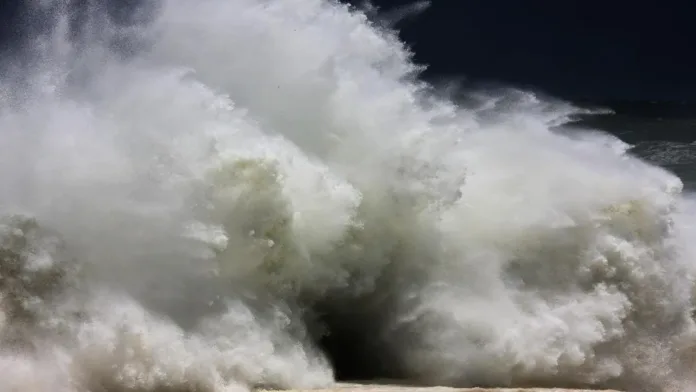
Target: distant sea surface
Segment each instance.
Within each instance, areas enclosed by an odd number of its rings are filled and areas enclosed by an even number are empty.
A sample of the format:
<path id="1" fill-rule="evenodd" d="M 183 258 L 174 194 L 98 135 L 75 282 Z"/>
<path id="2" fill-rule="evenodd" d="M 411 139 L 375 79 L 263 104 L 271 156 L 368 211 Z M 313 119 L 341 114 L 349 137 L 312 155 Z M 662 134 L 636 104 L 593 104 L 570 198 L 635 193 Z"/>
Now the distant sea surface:
<path id="1" fill-rule="evenodd" d="M 653 101 L 606 101 L 604 102 L 579 102 L 583 106 L 587 106 L 611 109 L 613 113 L 593 115 L 580 118 L 574 125 L 585 128 L 589 127 L 611 133 L 633 146 L 630 152 L 648 161 L 669 169 L 680 177 L 684 182 L 686 189 L 696 190 L 696 103 Z"/>

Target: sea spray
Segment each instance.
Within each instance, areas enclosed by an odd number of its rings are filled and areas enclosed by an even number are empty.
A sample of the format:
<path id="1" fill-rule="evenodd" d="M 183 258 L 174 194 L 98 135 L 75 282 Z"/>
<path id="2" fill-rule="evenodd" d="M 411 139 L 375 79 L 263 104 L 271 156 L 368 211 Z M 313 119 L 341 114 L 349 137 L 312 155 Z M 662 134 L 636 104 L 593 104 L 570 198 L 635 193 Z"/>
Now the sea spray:
<path id="1" fill-rule="evenodd" d="M 281 388 L 326 386 L 339 378 L 392 377 L 423 384 L 610 386 L 646 392 L 689 386 L 696 332 L 692 315 L 694 292 L 693 200 L 675 175 L 630 156 L 624 143 L 599 133 L 564 130 L 562 125 L 582 110 L 521 92 L 482 93 L 477 106 L 459 106 L 416 78 L 419 68 L 394 33 L 372 24 L 363 14 L 329 1 L 163 0 L 129 26 L 109 18 L 105 4 L 37 3 L 52 22 L 21 52 L 30 65 L 3 77 L 0 116 L 0 307 L 0 390 L 71 391 L 230 391 L 260 386 Z"/>

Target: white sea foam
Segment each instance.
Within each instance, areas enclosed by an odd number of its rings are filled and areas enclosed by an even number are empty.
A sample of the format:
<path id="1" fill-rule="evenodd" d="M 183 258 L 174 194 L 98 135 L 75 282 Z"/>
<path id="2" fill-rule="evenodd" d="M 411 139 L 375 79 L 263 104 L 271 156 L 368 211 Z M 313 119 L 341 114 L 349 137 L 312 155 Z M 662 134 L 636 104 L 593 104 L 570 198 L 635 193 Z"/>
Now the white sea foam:
<path id="1" fill-rule="evenodd" d="M 31 45 L 35 65 L 2 82 L 3 104 L 0 114 L 0 213 L 0 391 L 237 391 L 256 386 L 309 387 L 334 383 L 331 353 L 319 340 L 323 311 L 339 314 L 374 351 L 362 353 L 386 373 L 421 383 L 457 385 L 604 385 L 649 390 L 683 389 L 690 381 L 696 332 L 693 317 L 696 207 L 674 175 L 626 155 L 626 144 L 598 133 L 568 135 L 551 130 L 577 111 L 567 105 L 540 100 L 530 93 L 511 92 L 468 110 L 442 98 L 416 78 L 418 69 L 394 34 L 371 25 L 364 15 L 323 0 L 163 0 L 148 23 L 125 28 L 110 24 L 99 6 L 89 11 L 78 35 L 68 22 L 69 7 L 54 1 L 55 26 Z"/>

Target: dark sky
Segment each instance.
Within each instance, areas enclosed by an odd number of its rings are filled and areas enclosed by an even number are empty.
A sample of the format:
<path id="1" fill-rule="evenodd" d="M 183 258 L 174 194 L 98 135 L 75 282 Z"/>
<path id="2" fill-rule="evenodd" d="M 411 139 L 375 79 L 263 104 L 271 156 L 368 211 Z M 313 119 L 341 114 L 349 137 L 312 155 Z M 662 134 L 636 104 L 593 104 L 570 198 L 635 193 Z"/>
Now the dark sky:
<path id="1" fill-rule="evenodd" d="M 418 16 L 406 20 L 398 25 L 402 38 L 415 50 L 417 62 L 429 64 L 426 78 L 451 77 L 465 77 L 472 81 L 498 82 L 539 89 L 553 94 L 571 98 L 612 99 L 675 99 L 696 101 L 696 2 L 685 1 L 623 0 L 431 0 L 431 6 Z M 11 43 L 26 23 L 20 0 L 0 0 L 0 42 Z M 386 11 L 413 1 L 374 0 L 371 2 Z M 113 4 L 135 4 L 138 0 L 108 0 Z"/>
<path id="2" fill-rule="evenodd" d="M 401 35 L 412 47 L 419 62 L 431 64 L 430 75 L 450 75 L 465 76 L 474 80 L 489 80 L 534 87 L 553 93 L 571 97 L 645 99 L 681 99 L 696 100 L 696 2 L 607 0 L 603 1 L 547 0 L 432 0 L 430 9 L 400 25 Z M 385 10 L 403 1 L 375 0 Z"/>

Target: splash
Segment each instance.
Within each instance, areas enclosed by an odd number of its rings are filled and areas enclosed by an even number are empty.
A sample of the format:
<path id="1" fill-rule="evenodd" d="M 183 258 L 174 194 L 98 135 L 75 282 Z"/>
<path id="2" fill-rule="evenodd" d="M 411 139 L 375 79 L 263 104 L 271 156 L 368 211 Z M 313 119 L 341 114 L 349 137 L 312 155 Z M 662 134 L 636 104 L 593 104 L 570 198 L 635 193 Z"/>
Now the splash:
<path id="1" fill-rule="evenodd" d="M 421 384 L 518 386 L 522 385 L 609 386 L 643 391 L 680 390 L 690 383 L 696 330 L 692 316 L 696 204 L 675 175 L 629 156 L 625 143 L 597 132 L 563 132 L 563 124 L 582 110 L 520 92 L 478 96 L 476 105 L 458 105 L 417 79 L 419 69 L 394 33 L 369 23 L 366 15 L 329 1 L 164 0 L 127 24 L 113 22 L 99 3 L 81 8 L 55 1 L 33 5 L 51 20 L 24 52 L 31 64 L 3 79 L 0 118 L 0 380 L 0 391 L 242 391 L 261 386 L 282 388 L 327 386 L 337 378 L 393 377 Z"/>

